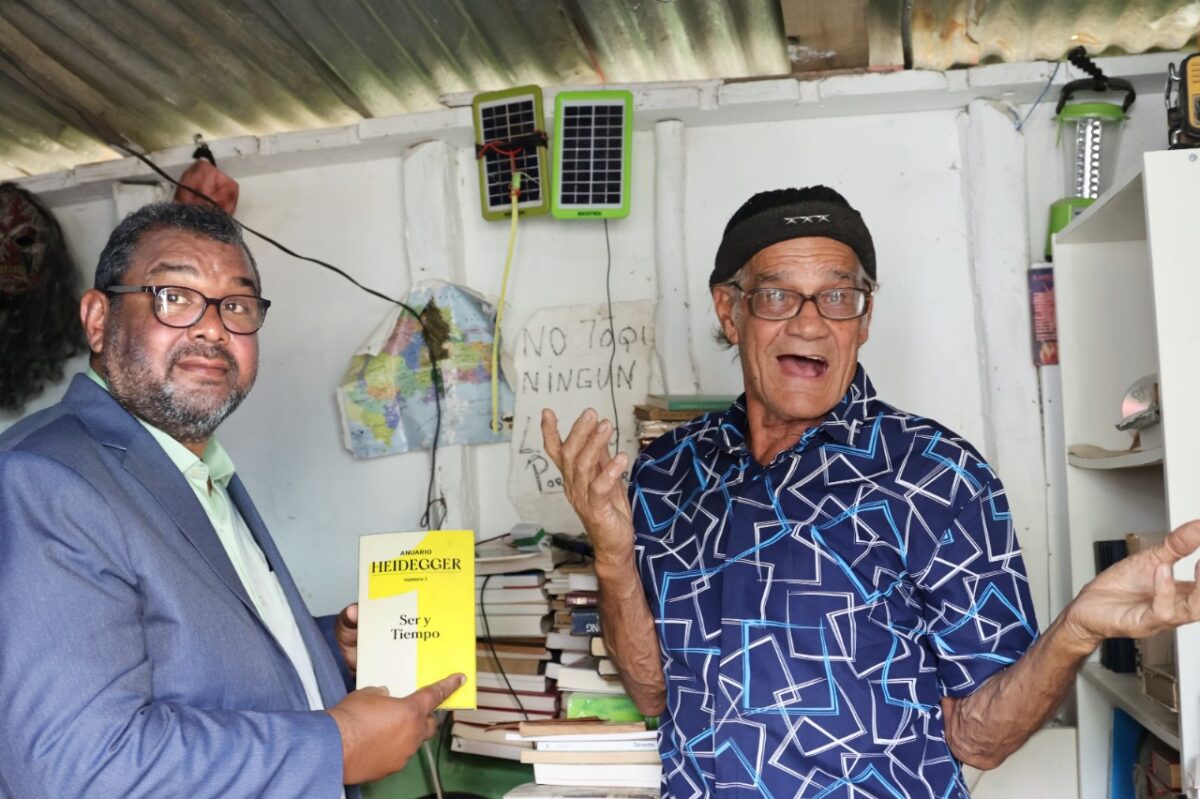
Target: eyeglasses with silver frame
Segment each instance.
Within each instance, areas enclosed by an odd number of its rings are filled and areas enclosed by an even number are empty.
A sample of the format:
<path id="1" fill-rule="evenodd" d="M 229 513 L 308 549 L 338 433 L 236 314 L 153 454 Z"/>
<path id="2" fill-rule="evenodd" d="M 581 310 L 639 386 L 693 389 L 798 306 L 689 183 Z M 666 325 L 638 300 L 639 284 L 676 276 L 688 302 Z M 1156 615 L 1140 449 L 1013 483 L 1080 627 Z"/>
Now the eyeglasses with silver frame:
<path id="1" fill-rule="evenodd" d="M 813 302 L 820 316 L 828 320 L 841 321 L 859 318 L 866 313 L 872 292 L 870 288 L 838 287 L 807 294 L 787 289 L 774 287 L 762 287 L 746 291 L 734 280 L 725 284 L 735 288 L 745 296 L 751 314 L 761 319 L 772 321 L 788 320 L 799 315 L 807 301 Z"/>
<path id="2" fill-rule="evenodd" d="M 200 321 L 210 306 L 216 306 L 219 317 L 226 330 L 233 334 L 250 335 L 261 329 L 271 302 L 264 298 L 252 295 L 230 295 L 220 298 L 210 298 L 192 288 L 158 285 L 116 285 L 103 290 L 106 294 L 113 295 L 148 293 L 154 297 L 153 308 L 155 316 L 160 323 L 173 328 L 188 328 Z"/>

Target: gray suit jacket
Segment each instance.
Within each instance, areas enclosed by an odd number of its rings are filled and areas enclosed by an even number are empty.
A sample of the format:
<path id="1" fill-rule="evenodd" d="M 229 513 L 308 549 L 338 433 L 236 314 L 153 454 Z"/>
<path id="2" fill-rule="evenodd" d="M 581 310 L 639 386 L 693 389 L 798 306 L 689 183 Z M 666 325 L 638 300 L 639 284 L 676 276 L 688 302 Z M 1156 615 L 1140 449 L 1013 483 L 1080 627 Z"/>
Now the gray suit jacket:
<path id="1" fill-rule="evenodd" d="M 80 374 L 60 404 L 24 420 L 0 437 L 0 796 L 27 797 L 337 797 L 341 792 L 342 750 L 337 726 L 327 712 L 311 712 L 294 666 L 258 616 L 205 513 L 184 477 L 141 424 L 100 387 Z M 346 694 L 336 659 L 305 606 L 282 559 L 240 480 L 234 477 L 228 490 L 283 587 L 310 655 L 325 705 L 332 706 Z"/>

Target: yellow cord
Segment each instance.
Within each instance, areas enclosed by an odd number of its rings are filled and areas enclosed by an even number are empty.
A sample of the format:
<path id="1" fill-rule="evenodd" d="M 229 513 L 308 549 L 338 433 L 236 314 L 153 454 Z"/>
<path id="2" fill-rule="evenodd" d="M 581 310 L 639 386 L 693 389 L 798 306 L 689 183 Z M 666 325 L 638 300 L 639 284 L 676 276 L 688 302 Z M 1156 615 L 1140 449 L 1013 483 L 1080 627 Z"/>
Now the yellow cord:
<path id="1" fill-rule="evenodd" d="M 511 228 L 499 299 L 496 310 L 496 316 L 491 359 L 491 371 L 492 431 L 496 434 L 501 433 L 501 423 L 499 405 L 499 367 L 498 360 L 501 324 L 507 289 L 515 245 L 518 222 L 518 201 L 521 173 L 514 171 L 511 201 Z"/>

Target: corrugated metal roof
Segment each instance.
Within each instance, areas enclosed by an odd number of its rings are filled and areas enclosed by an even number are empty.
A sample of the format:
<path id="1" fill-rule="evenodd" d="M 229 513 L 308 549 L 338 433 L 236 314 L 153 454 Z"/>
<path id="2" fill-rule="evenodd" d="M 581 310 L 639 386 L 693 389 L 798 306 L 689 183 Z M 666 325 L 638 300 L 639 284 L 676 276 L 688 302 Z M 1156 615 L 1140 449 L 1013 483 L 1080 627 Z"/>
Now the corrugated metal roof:
<path id="1" fill-rule="evenodd" d="M 813 4 L 830 0 L 0 0 L 0 179 L 51 172 L 118 156 L 101 141 L 124 141 L 148 152 L 189 144 L 196 133 L 209 140 L 351 124 L 363 119 L 438 108 L 440 96 L 530 84 L 553 86 L 775 76 L 791 73 L 780 3 Z M 1054 60 L 1080 42 L 1094 53 L 1179 49 L 1194 39 L 1200 20 L 1200 0 L 865 0 L 871 49 L 887 49 L 886 63 L 894 65 L 905 27 L 911 30 L 912 67 L 938 69 L 996 61 Z M 822 42 L 792 42 L 793 52 L 822 49 Z"/>
<path id="2" fill-rule="evenodd" d="M 116 156 L 97 139 L 122 140 L 151 151 L 189 143 L 195 133 L 210 139 L 347 124 L 366 118 L 437 108 L 439 95 L 528 84 L 565 85 L 765 76 L 789 73 L 777 0 L 620 0 L 207 0 L 5 0 L 0 3 L 0 178 L 42 173 Z"/>
<path id="3" fill-rule="evenodd" d="M 914 0 L 912 8 L 912 66 L 918 68 L 941 70 L 956 66 L 969 66 L 996 61 L 1017 62 L 1063 59 L 1068 49 L 1084 44 L 1091 54 L 1137 54 L 1155 50 L 1179 50 L 1194 42 L 1200 25 L 1200 2 L 1189 0 L 967 0 Z"/>

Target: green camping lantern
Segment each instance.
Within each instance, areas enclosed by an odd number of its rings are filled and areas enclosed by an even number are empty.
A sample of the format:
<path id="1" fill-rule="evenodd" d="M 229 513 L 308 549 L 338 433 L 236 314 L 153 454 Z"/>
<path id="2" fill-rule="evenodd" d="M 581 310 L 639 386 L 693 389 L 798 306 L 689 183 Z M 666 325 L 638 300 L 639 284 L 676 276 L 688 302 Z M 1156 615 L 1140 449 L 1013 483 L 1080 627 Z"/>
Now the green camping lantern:
<path id="1" fill-rule="evenodd" d="M 1106 78 L 1088 57 L 1081 46 L 1067 54 L 1073 64 L 1091 74 L 1091 78 L 1071 81 L 1062 88 L 1057 108 L 1058 136 L 1066 161 L 1065 174 L 1069 177 L 1068 196 L 1051 204 L 1045 251 L 1047 259 L 1052 258 L 1052 237 L 1094 201 L 1107 186 L 1118 147 L 1121 125 L 1137 95 L 1129 81 Z M 1106 92 L 1112 90 L 1125 90 L 1123 103 L 1090 100 L 1073 102 L 1075 92 Z"/>

